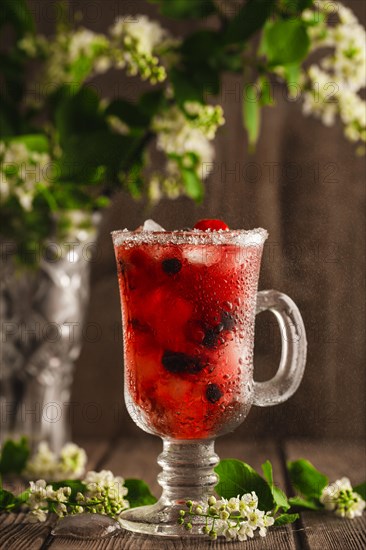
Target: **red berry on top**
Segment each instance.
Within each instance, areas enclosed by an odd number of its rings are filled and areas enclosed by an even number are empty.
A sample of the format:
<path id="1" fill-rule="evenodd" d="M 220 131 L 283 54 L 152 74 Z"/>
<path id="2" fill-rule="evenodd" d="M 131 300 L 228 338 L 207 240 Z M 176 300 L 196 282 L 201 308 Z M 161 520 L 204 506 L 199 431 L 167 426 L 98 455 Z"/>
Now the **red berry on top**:
<path id="1" fill-rule="evenodd" d="M 202 219 L 204 220 L 199 220 L 194 226 L 195 229 L 198 229 L 203 231 L 208 230 L 214 231 L 221 230 L 227 230 L 229 229 L 228 225 L 224 222 L 220 220 L 216 219 Z"/>

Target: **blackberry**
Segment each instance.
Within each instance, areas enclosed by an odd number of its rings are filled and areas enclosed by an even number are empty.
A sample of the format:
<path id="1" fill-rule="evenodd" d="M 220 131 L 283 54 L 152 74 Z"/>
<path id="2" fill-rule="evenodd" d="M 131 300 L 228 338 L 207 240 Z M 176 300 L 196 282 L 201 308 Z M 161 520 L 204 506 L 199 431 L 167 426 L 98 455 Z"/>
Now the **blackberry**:
<path id="1" fill-rule="evenodd" d="M 220 315 L 221 321 L 216 326 L 207 328 L 205 330 L 205 335 L 202 343 L 205 347 L 210 348 L 214 348 L 218 345 L 220 333 L 223 331 L 229 331 L 233 329 L 235 324 L 235 319 L 231 314 L 226 311 L 222 310 Z"/>
<path id="2" fill-rule="evenodd" d="M 205 347 L 210 348 L 210 349 L 215 348 L 218 343 L 218 333 L 215 326 L 215 328 L 210 328 L 205 331 L 205 335 L 202 341 L 202 343 Z"/>
<path id="3" fill-rule="evenodd" d="M 213 383 L 212 384 L 208 384 L 206 388 L 206 397 L 209 402 L 213 404 L 217 402 L 223 395 L 223 393 L 220 389 L 218 385 L 217 385 Z"/>
<path id="4" fill-rule="evenodd" d="M 162 261 L 162 268 L 164 272 L 170 275 L 174 275 L 178 273 L 181 269 L 182 265 L 181 261 L 177 258 L 170 258 Z"/>
<path id="5" fill-rule="evenodd" d="M 162 363 L 165 369 L 170 372 L 176 374 L 195 374 L 200 372 L 204 367 L 204 366 L 199 359 L 195 357 L 189 356 L 181 352 L 174 352 L 170 350 L 166 350 L 163 355 L 162 359 Z"/>

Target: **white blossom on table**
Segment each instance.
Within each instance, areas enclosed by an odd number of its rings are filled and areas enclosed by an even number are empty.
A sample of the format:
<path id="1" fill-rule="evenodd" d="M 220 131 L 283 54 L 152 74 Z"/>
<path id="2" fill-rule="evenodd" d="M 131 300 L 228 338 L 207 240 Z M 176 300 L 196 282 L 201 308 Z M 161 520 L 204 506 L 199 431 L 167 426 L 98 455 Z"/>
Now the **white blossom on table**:
<path id="1" fill-rule="evenodd" d="M 85 450 L 73 443 L 67 443 L 61 450 L 59 457 L 51 450 L 46 442 L 41 442 L 38 446 L 37 451 L 27 463 L 23 474 L 29 478 L 43 478 L 47 480 L 58 481 L 66 479 L 77 479 L 84 475 L 87 458 Z"/>
<path id="2" fill-rule="evenodd" d="M 188 500 L 189 513 L 181 509 L 179 523 L 189 530 L 193 527 L 189 517 L 196 516 L 206 519 L 206 525 L 202 528 L 202 532 L 208 535 L 212 540 L 216 540 L 220 536 L 224 536 L 226 540 L 233 541 L 235 540 L 244 541 L 254 537 L 256 532 L 262 537 L 266 536 L 268 528 L 274 524 L 275 520 L 271 513 L 262 511 L 258 507 L 258 498 L 255 491 L 246 494 L 228 499 L 223 498 L 217 499 L 213 496 L 208 497 L 207 503 L 195 503 Z"/>
<path id="3" fill-rule="evenodd" d="M 362 497 L 356 492 L 353 489 L 349 479 L 344 477 L 328 485 L 323 489 L 320 497 L 320 501 L 327 510 L 333 511 L 338 516 L 349 519 L 353 519 L 361 516 L 365 508 L 366 504 Z"/>
<path id="4" fill-rule="evenodd" d="M 29 493 L 25 503 L 29 510 L 27 518 L 29 522 L 42 522 L 46 521 L 49 513 L 54 513 L 61 517 L 68 515 L 80 514 L 86 512 L 110 516 L 118 520 L 120 513 L 129 507 L 129 502 L 125 498 L 128 492 L 124 484 L 124 479 L 119 476 L 114 476 L 110 470 L 102 470 L 101 472 L 89 471 L 81 482 L 85 488 L 84 493 L 78 492 L 73 499 L 71 486 L 64 486 L 55 488 L 43 479 L 36 480 L 36 482 L 30 480 Z"/>

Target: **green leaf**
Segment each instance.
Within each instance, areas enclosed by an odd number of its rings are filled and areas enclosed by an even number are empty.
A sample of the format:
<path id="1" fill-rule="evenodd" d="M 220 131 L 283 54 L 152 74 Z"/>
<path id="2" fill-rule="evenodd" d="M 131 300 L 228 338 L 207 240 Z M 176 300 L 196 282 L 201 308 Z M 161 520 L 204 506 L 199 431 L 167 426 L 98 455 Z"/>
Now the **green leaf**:
<path id="1" fill-rule="evenodd" d="M 34 20 L 25 0 L 2 0 L 0 15 L 0 28 L 9 23 L 14 27 L 18 38 L 28 32 L 34 32 L 35 27 Z"/>
<path id="2" fill-rule="evenodd" d="M 202 61 L 207 62 L 220 47 L 220 40 L 221 36 L 219 32 L 208 30 L 200 30 L 189 35 L 184 41 L 181 48 L 181 52 L 187 57 L 188 57 L 191 63 L 201 63 Z"/>
<path id="3" fill-rule="evenodd" d="M 252 152 L 258 140 L 260 129 L 261 118 L 260 101 L 260 97 L 258 97 L 258 88 L 253 84 L 248 84 L 245 88 L 243 95 L 243 123 L 248 134 L 249 148 Z"/>
<path id="4" fill-rule="evenodd" d="M 89 134 L 107 128 L 107 125 L 100 107 L 100 100 L 96 92 L 88 87 L 84 87 L 75 92 L 71 87 L 65 86 L 50 97 L 51 107 L 54 111 L 55 124 L 60 136 L 61 147 L 71 134 Z"/>
<path id="5" fill-rule="evenodd" d="M 292 507 L 296 507 L 313 510 L 319 510 L 323 508 L 317 503 L 318 502 L 314 499 L 305 499 L 299 496 L 294 496 L 296 497 L 290 497 L 289 499 L 289 503 Z"/>
<path id="6" fill-rule="evenodd" d="M 263 76 L 260 76 L 258 80 L 258 84 L 260 91 L 260 105 L 263 106 L 270 106 L 274 105 L 274 100 L 272 94 L 271 84 L 269 80 L 266 76 L 262 75 Z"/>
<path id="7" fill-rule="evenodd" d="M 140 97 L 138 105 L 140 109 L 140 111 L 144 114 L 150 119 L 165 105 L 166 101 L 163 90 L 153 90 L 155 91 L 148 92 L 144 94 Z"/>
<path id="8" fill-rule="evenodd" d="M 90 56 L 82 55 L 76 59 L 71 65 L 69 69 L 69 75 L 70 79 L 73 83 L 73 85 L 77 85 L 81 86 L 84 81 L 91 72 L 93 68 L 93 58 Z"/>
<path id="9" fill-rule="evenodd" d="M 102 130 L 85 134 L 73 135 L 65 137 L 63 147 L 63 154 L 58 164 L 58 171 L 59 179 L 63 181 L 68 181 L 72 180 L 86 184 L 91 184 L 92 180 L 98 182 L 98 176 L 100 173 L 100 167 L 106 167 L 105 174 L 106 181 L 114 181 L 119 171 L 123 169 L 133 154 L 141 140 L 140 136 L 127 136 L 116 134 L 108 130 Z"/>
<path id="10" fill-rule="evenodd" d="M 0 511 L 9 511 L 13 509 L 17 504 L 17 500 L 16 496 L 12 493 L 4 489 L 0 488 Z"/>
<path id="11" fill-rule="evenodd" d="M 207 65 L 197 67 L 192 66 L 188 69 L 180 69 L 174 68 L 169 71 L 169 76 L 174 89 L 174 94 L 178 104 L 182 106 L 187 101 L 193 101 L 204 102 L 205 94 L 215 95 L 219 92 L 220 86 L 219 75 L 217 70 L 212 68 Z"/>
<path id="12" fill-rule="evenodd" d="M 277 526 L 281 526 L 295 522 L 300 517 L 299 514 L 295 513 L 293 514 L 282 514 L 276 517 L 274 525 Z"/>
<path id="13" fill-rule="evenodd" d="M 165 16 L 178 19 L 191 18 L 202 18 L 212 14 L 216 11 L 215 6 L 212 0 L 148 0 L 152 3 L 160 3 L 160 12 Z"/>
<path id="14" fill-rule="evenodd" d="M 215 489 L 219 496 L 226 498 L 236 497 L 253 491 L 257 494 L 259 503 L 258 506 L 261 510 L 268 511 L 272 510 L 274 506 L 274 500 L 270 488 L 267 483 L 252 467 L 245 463 L 235 459 L 225 459 L 220 461 L 215 470 L 219 477 L 219 481 Z"/>
<path id="15" fill-rule="evenodd" d="M 265 22 L 272 12 L 273 8 L 275 4 L 275 0 L 248 0 L 239 11 L 237 15 L 229 22 L 224 33 L 223 40 L 225 44 L 229 44 L 241 42 L 245 42 L 257 31 L 262 28 Z"/>
<path id="16" fill-rule="evenodd" d="M 274 484 L 273 477 L 273 473 L 272 466 L 271 462 L 268 460 L 262 465 L 262 469 L 264 476 L 268 483 L 271 490 L 274 501 L 277 509 L 281 508 L 286 512 L 290 507 L 287 497 L 283 491 Z"/>
<path id="17" fill-rule="evenodd" d="M 138 479 L 134 479 L 130 478 L 125 480 L 125 486 L 127 487 L 128 491 L 126 498 L 129 502 L 131 508 L 147 505 L 153 504 L 158 501 L 152 494 L 147 484 L 143 481 Z"/>
<path id="18" fill-rule="evenodd" d="M 260 47 L 260 51 L 265 54 L 270 65 L 274 66 L 298 63 L 305 58 L 309 51 L 310 41 L 305 24 L 301 20 L 293 19 L 272 21 L 267 23 L 263 31 L 262 42 Z"/>
<path id="19" fill-rule="evenodd" d="M 24 135 L 12 137 L 11 139 L 7 140 L 13 143 L 21 143 L 25 145 L 28 150 L 40 153 L 45 153 L 49 151 L 49 145 L 47 136 L 43 134 L 32 134 L 30 135 Z"/>
<path id="20" fill-rule="evenodd" d="M 291 95 L 295 95 L 299 92 L 297 88 L 299 83 L 301 71 L 301 69 L 300 65 L 296 64 L 290 64 L 284 66 L 284 74 L 289 90 L 291 93 Z M 292 87 L 294 86 L 295 88 Z"/>
<path id="21" fill-rule="evenodd" d="M 366 482 L 364 482 L 354 487 L 353 490 L 357 493 L 365 500 L 366 500 Z"/>
<path id="22" fill-rule="evenodd" d="M 30 452 L 27 437 L 23 437 L 18 440 L 20 441 L 6 440 L 1 450 L 0 467 L 0 474 L 16 473 L 20 474 L 24 468 L 28 459 Z"/>
<path id="23" fill-rule="evenodd" d="M 308 460 L 301 459 L 293 462 L 288 462 L 287 466 L 290 478 L 292 484 L 300 494 L 308 498 L 319 498 L 323 489 L 328 483 L 328 478 L 316 469 Z"/>
<path id="24" fill-rule="evenodd" d="M 122 99 L 118 99 L 111 102 L 105 111 L 105 115 L 108 116 L 112 115 L 116 116 L 125 122 L 129 127 L 134 128 L 141 128 L 145 129 L 149 123 L 149 117 L 146 116 L 137 105 Z"/>
<path id="25" fill-rule="evenodd" d="M 182 167 L 181 170 L 184 186 L 187 196 L 199 203 L 202 201 L 204 194 L 204 186 L 201 180 L 195 171 Z"/>

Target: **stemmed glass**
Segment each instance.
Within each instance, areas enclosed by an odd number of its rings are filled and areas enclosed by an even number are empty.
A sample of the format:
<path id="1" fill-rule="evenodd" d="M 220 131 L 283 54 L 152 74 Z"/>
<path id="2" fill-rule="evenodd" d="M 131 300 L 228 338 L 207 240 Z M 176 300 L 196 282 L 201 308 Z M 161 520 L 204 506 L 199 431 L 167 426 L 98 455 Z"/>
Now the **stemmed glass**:
<path id="1" fill-rule="evenodd" d="M 213 470 L 219 459 L 214 450 L 214 438 L 232 431 L 244 421 L 252 405 L 271 406 L 284 402 L 297 390 L 303 375 L 306 357 L 306 338 L 302 318 L 294 302 L 286 295 L 273 290 L 257 292 L 263 246 L 268 234 L 263 228 L 250 231 L 218 231 L 132 232 L 125 230 L 112 232 L 117 263 L 123 323 L 125 378 L 125 402 L 130 415 L 140 429 L 163 438 L 163 451 L 157 460 L 162 469 L 157 479 L 163 489 L 161 498 L 156 504 L 126 511 L 121 516 L 121 525 L 130 531 L 165 536 L 182 536 L 185 532 L 177 525 L 180 510 L 187 499 L 205 501 L 213 492 L 218 479 Z M 270 381 L 258 382 L 253 381 L 253 359 L 255 314 L 266 310 L 273 312 L 281 330 L 282 352 L 279 369 Z M 201 527 L 197 524 L 192 531 L 199 535 Z"/>

